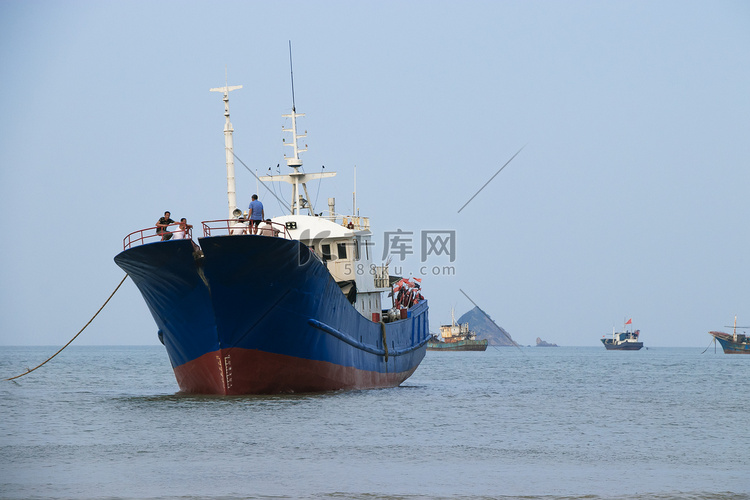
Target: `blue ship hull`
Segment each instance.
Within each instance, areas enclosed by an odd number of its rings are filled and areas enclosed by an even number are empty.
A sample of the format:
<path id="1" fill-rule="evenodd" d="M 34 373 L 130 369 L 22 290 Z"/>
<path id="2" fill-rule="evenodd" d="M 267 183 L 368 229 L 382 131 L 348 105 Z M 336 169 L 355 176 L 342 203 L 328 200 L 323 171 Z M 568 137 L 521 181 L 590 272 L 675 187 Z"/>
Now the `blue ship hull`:
<path id="1" fill-rule="evenodd" d="M 721 332 L 709 332 L 720 344 L 725 354 L 750 354 L 750 339 L 744 335 L 739 335 L 737 339 L 732 335 Z"/>
<path id="2" fill-rule="evenodd" d="M 643 346 L 643 342 L 631 342 L 619 344 L 607 343 L 602 339 L 606 350 L 624 350 L 628 351 L 635 350 L 640 350 Z"/>
<path id="3" fill-rule="evenodd" d="M 362 316 L 349 302 L 322 262 L 313 256 L 305 245 L 296 240 L 259 236 L 230 235 L 200 238 L 201 253 L 194 253 L 192 240 L 171 240 L 132 247 L 116 255 L 115 262 L 130 275 L 142 294 L 157 325 L 182 392 L 212 394 L 242 394 L 322 391 L 396 386 L 408 378 L 423 359 L 429 337 L 428 306 L 425 300 L 410 309 L 408 318 L 390 323 L 376 323 Z"/>

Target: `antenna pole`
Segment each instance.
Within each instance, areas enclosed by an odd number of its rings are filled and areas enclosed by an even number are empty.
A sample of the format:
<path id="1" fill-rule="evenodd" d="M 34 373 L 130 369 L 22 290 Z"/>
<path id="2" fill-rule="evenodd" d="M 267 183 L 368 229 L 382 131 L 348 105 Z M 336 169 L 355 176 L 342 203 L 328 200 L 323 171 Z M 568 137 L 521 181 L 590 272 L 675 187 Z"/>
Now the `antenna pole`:
<path id="1" fill-rule="evenodd" d="M 292 54 L 291 40 L 289 40 L 289 46 L 290 64 L 291 86 L 293 105 L 293 111 L 296 111 L 296 107 L 294 91 L 293 77 L 293 73 Z"/>

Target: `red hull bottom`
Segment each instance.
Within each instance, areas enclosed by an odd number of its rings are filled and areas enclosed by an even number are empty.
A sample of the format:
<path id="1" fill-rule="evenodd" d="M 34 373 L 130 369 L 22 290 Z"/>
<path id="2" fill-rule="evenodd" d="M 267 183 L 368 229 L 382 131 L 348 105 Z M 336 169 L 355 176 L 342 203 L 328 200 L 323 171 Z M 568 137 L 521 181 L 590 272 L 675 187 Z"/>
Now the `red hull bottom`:
<path id="1" fill-rule="evenodd" d="M 226 395 L 297 393 L 395 387 L 408 378 L 417 368 L 398 373 L 383 373 L 360 370 L 327 362 L 311 360 L 253 350 L 237 348 L 230 348 L 208 353 L 194 360 L 174 368 L 176 379 L 181 392 L 201 394 Z"/>

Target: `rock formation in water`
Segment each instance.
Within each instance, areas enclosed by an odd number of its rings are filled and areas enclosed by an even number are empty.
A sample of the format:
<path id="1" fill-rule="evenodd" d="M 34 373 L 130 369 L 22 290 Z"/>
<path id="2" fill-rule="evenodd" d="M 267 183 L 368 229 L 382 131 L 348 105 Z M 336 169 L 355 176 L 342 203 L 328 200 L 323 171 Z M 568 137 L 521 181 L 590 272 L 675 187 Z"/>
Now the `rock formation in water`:
<path id="1" fill-rule="evenodd" d="M 536 347 L 558 347 L 558 345 L 553 343 L 549 343 L 543 340 L 539 337 L 537 337 L 536 340 Z"/>
<path id="2" fill-rule="evenodd" d="M 511 346 L 516 345 L 508 332 L 498 325 L 482 310 L 478 306 L 474 308 L 462 315 L 457 321 L 458 324 L 469 323 L 469 329 L 476 332 L 476 340 L 488 339 L 488 345 L 497 346 Z"/>

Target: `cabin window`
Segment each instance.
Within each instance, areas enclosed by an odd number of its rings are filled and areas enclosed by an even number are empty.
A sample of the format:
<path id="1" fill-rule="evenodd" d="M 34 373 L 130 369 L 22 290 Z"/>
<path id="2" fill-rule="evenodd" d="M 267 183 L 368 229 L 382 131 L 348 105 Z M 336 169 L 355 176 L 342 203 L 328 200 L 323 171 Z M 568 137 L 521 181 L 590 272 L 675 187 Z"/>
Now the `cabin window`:
<path id="1" fill-rule="evenodd" d="M 355 242 L 354 250 L 355 256 L 355 260 L 358 261 L 360 260 L 360 239 L 356 237 Z"/>
<path id="2" fill-rule="evenodd" d="M 331 260 L 331 249 L 329 244 L 322 244 L 320 248 L 321 248 L 321 253 L 323 261 L 327 261 Z"/>
<path id="3" fill-rule="evenodd" d="M 337 248 L 338 258 L 341 259 L 346 259 L 347 257 L 346 244 L 344 243 L 339 243 L 337 244 Z"/>

